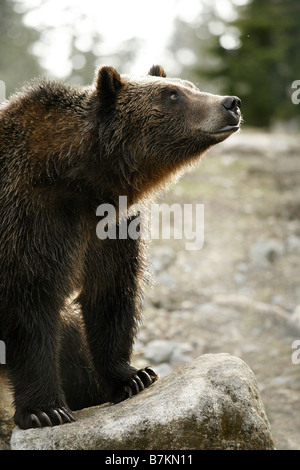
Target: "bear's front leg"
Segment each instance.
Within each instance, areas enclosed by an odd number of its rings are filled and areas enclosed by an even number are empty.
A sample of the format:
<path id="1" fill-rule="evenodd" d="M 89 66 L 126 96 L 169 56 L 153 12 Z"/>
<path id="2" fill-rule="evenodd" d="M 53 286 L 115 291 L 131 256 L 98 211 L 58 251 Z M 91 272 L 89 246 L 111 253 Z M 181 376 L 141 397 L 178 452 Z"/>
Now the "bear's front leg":
<path id="1" fill-rule="evenodd" d="M 60 384 L 57 355 L 59 338 L 59 309 L 55 301 L 51 302 L 48 293 L 36 286 L 26 285 L 23 279 L 22 288 L 22 294 L 15 292 L 14 298 L 5 305 L 5 314 L 9 321 L 4 322 L 3 333 L 7 348 L 7 364 L 11 381 L 13 386 L 15 410 L 14 421 L 20 428 L 25 429 L 35 427 L 52 426 L 74 421 L 73 417 L 67 406 Z"/>
<path id="2" fill-rule="evenodd" d="M 86 258 L 84 285 L 78 300 L 81 306 L 85 324 L 88 341 L 102 395 L 101 402 L 119 402 L 138 393 L 156 381 L 159 376 L 149 367 L 139 370 L 130 365 L 133 344 L 140 315 L 141 291 L 141 286 L 143 279 L 143 244 L 142 240 L 124 239 L 111 239 L 99 240 L 95 236 L 90 243 Z M 126 220 L 121 223 L 130 223 Z"/>

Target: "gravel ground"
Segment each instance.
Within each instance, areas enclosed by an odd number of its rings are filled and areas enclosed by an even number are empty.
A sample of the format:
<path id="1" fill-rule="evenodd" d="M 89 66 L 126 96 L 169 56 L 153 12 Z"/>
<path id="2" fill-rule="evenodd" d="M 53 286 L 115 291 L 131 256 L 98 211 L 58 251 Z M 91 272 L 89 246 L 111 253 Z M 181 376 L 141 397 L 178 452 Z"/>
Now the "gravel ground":
<path id="1" fill-rule="evenodd" d="M 198 166 L 182 178 L 160 202 L 187 204 L 204 204 L 204 244 L 201 250 L 186 250 L 186 240 L 154 240 L 149 244 L 154 284 L 147 292 L 142 326 L 136 342 L 134 361 L 136 365 L 154 364 L 162 376 L 201 354 L 227 352 L 240 357 L 251 367 L 256 376 L 271 426 L 277 449 L 300 449 L 300 362 L 300 317 L 300 151 L 300 136 L 247 130 L 235 135 L 209 152 Z"/>

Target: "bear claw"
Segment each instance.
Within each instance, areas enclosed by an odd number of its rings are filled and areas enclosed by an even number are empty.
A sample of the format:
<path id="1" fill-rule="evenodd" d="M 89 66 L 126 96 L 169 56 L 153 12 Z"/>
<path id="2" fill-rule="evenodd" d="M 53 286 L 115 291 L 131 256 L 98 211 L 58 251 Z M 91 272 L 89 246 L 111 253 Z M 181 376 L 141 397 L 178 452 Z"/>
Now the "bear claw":
<path id="1" fill-rule="evenodd" d="M 153 369 L 149 367 L 145 367 L 144 369 L 138 370 L 134 376 L 130 379 L 128 384 L 125 386 L 125 390 L 128 394 L 128 398 L 132 398 L 133 395 L 136 395 L 156 381 L 158 379 L 158 375 Z"/>
<path id="2" fill-rule="evenodd" d="M 22 429 L 27 429 L 31 427 L 35 428 L 50 427 L 57 425 L 61 425 L 61 424 L 74 422 L 75 420 L 70 411 L 63 407 L 55 409 L 52 409 L 46 412 L 44 411 L 38 410 L 34 413 L 30 413 L 30 420 L 29 424 L 24 415 L 23 419 L 24 417 L 23 422 L 18 423 Z"/>

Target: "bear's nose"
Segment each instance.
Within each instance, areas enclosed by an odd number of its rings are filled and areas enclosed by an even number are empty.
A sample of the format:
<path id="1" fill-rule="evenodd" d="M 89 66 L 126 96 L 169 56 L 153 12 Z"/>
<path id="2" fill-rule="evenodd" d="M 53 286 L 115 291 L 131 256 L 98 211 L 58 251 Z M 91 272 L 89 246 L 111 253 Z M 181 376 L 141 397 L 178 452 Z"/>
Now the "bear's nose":
<path id="1" fill-rule="evenodd" d="M 240 116 L 241 100 L 236 96 L 227 96 L 222 100 L 221 104 L 226 110 L 226 111 L 234 113 L 236 116 Z"/>

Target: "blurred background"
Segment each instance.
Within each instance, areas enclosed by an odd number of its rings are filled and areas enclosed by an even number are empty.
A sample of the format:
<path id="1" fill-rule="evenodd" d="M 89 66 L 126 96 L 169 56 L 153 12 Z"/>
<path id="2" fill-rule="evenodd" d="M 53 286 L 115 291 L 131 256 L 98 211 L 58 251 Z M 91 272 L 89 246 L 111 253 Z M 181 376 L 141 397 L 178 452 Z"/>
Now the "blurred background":
<path id="1" fill-rule="evenodd" d="M 300 38 L 300 6 L 298 0 L 188 0 L 169 0 L 165 1 L 153 0 L 150 4 L 136 0 L 125 2 L 113 0 L 108 3 L 91 0 L 2 0 L 0 6 L 0 78 L 6 83 L 8 95 L 28 79 L 41 74 L 46 74 L 72 83 L 87 84 L 91 82 L 95 67 L 100 64 L 108 63 L 115 66 L 122 73 L 146 73 L 152 63 L 162 63 L 169 75 L 182 76 L 197 83 L 201 89 L 222 94 L 235 94 L 248 101 L 244 116 L 247 125 L 269 126 L 281 120 L 295 128 L 299 117 L 298 107 L 291 104 L 292 82 L 300 77 L 300 63 L 298 59 Z"/>
<path id="2" fill-rule="evenodd" d="M 300 79 L 300 0 L 153 0 L 149 2 L 138 0 L 121 1 L 77 0 L 0 0 L 0 80 L 5 83 L 7 97 L 29 79 L 45 75 L 74 84 L 91 84 L 95 67 L 101 64 L 112 64 L 122 73 L 146 74 L 152 64 L 162 64 L 169 76 L 178 76 L 193 81 L 202 90 L 220 94 L 234 94 L 242 98 L 244 123 L 242 131 L 212 149 L 196 168 L 183 178 L 164 198 L 164 202 L 205 204 L 205 243 L 200 251 L 186 251 L 185 240 L 154 240 L 149 247 L 154 283 L 146 294 L 144 320 L 135 347 L 134 362 L 138 367 L 152 362 L 163 376 L 201 354 L 227 352 L 242 357 L 254 371 L 272 428 L 277 449 L 300 449 L 300 365 L 294 359 L 293 342 L 300 339 L 300 132 L 300 94 L 292 83 Z"/>

